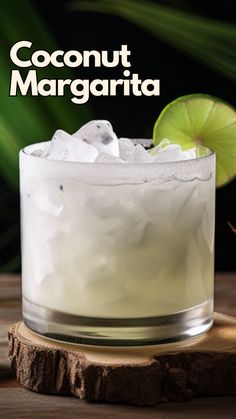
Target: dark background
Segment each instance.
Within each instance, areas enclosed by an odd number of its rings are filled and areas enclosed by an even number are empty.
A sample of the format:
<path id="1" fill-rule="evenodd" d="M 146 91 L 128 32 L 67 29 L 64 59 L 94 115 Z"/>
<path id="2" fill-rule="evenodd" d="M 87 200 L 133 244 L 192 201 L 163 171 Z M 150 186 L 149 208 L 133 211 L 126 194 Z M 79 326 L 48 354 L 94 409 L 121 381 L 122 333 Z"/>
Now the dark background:
<path id="1" fill-rule="evenodd" d="M 122 44 L 127 44 L 131 52 L 131 73 L 139 73 L 141 79 L 152 78 L 160 79 L 161 93 L 160 97 L 121 97 L 90 97 L 89 102 L 94 118 L 110 120 L 118 136 L 139 137 L 151 137 L 154 123 L 163 107 L 176 97 L 192 93 L 205 93 L 216 96 L 221 97 L 235 106 L 235 85 L 202 64 L 187 56 L 126 21 L 120 18 L 100 13 L 91 13 L 72 11 L 68 9 L 68 1 L 35 1 L 38 12 L 42 15 L 46 25 L 54 36 L 58 45 L 58 49 L 67 50 L 75 49 L 80 51 L 93 49 L 98 50 L 119 50 Z M 227 220 L 236 226 L 236 179 L 229 184 L 217 190 L 216 201 L 216 271 L 236 270 L 236 256 L 235 251 L 236 237 L 227 224 Z M 223 20 L 233 22 L 235 14 L 235 1 L 224 0 L 224 2 L 202 1 L 163 1 L 158 3 L 168 4 L 206 16 Z M 123 78 L 123 69 L 119 67 L 114 69 L 98 68 L 84 69 L 80 68 L 74 69 L 74 78 L 109 78 Z M 82 105 L 76 105 L 79 115 Z M 70 100 L 67 98 L 58 98 L 58 100 Z"/>

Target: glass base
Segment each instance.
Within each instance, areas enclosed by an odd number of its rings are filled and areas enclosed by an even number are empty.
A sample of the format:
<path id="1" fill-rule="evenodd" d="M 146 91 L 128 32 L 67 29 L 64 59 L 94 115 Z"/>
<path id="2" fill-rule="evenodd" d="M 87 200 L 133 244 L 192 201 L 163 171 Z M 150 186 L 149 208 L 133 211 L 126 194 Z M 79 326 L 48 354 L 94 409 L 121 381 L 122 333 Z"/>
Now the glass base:
<path id="1" fill-rule="evenodd" d="M 23 297 L 23 318 L 26 325 L 35 332 L 49 338 L 71 343 L 95 345 L 114 346 L 132 346 L 169 343 L 179 341 L 197 336 L 205 332 L 210 329 L 213 323 L 213 301 L 209 300 L 202 304 L 186 310 L 167 315 L 154 317 L 128 318 L 96 318 L 73 315 L 46 308 L 30 302 Z"/>

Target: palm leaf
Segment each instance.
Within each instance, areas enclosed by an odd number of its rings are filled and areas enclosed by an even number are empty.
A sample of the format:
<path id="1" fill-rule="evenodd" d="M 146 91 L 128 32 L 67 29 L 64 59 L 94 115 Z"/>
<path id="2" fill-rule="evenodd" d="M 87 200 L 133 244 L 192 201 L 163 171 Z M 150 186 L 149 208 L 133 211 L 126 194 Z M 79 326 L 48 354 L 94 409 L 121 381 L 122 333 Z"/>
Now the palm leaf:
<path id="1" fill-rule="evenodd" d="M 235 49 L 236 33 L 236 27 L 228 23 L 202 17 L 189 12 L 184 11 L 152 2 L 141 0 L 118 0 L 114 2 L 113 0 L 81 1 L 75 0 L 69 3 L 72 10 L 81 10 L 115 14 L 141 27 L 146 31 L 154 35 L 161 40 L 173 46 L 182 52 L 194 58 L 230 80 L 236 82 L 236 53 Z"/>
<path id="2" fill-rule="evenodd" d="M 73 104 L 69 98 L 39 97 L 32 97 L 29 95 L 26 97 L 9 97 L 9 77 L 14 66 L 9 59 L 9 50 L 14 43 L 20 40 L 30 40 L 33 42 L 32 51 L 39 49 L 44 49 L 50 52 L 58 48 L 42 19 L 30 0 L 15 1 L 13 6 L 9 0 L 3 0 L 1 4 L 3 12 L 0 16 L 0 28 L 1 46 L 0 53 L 1 71 L 0 75 L 1 89 L 0 114 L 0 152 L 5 164 L 0 164 L 0 170 L 5 179 L 13 188 L 17 188 L 18 182 L 18 152 L 20 148 L 30 143 L 50 138 L 55 129 L 60 127 L 68 131 L 75 130 L 84 122 L 90 118 L 90 112 L 87 106 L 79 107 Z M 73 74 L 66 68 L 62 70 L 49 67 L 37 69 L 38 78 L 74 78 Z M 21 69 L 22 75 L 26 74 L 30 68 L 25 69 Z"/>
<path id="3" fill-rule="evenodd" d="M 89 107 L 84 105 L 79 107 L 72 103 L 69 97 L 64 98 L 20 96 L 14 97 L 9 97 L 9 86 L 11 70 L 15 68 L 9 59 L 9 51 L 13 44 L 20 40 L 29 40 L 33 42 L 32 50 L 44 49 L 50 52 L 59 49 L 40 15 L 31 1 L 27 0 L 16 1 L 2 0 L 1 4 L 0 25 L 0 36 L 1 40 L 0 57 L 1 66 L 0 77 L 1 98 L 0 103 L 0 153 L 1 157 L 0 172 L 1 179 L 0 186 L 0 250 L 1 254 L 0 261 L 0 271 L 13 271 L 19 269 L 20 260 L 19 249 L 19 224 L 15 221 L 19 219 L 18 176 L 18 152 L 25 145 L 50 138 L 55 130 L 59 127 L 68 131 L 77 130 L 80 125 L 91 118 Z M 62 70 L 49 67 L 37 69 L 38 78 L 74 78 L 74 74 L 66 68 Z M 21 69 L 22 76 L 26 75 L 29 69 Z"/>

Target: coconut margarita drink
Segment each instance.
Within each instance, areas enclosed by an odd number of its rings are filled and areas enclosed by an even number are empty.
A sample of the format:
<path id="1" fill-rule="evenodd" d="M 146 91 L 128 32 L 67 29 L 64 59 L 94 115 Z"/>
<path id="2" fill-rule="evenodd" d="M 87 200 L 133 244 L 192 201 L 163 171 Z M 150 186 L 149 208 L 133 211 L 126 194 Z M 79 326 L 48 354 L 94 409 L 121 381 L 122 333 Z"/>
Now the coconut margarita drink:
<path id="1" fill-rule="evenodd" d="M 108 121 L 91 121 L 72 136 L 57 130 L 51 142 L 35 144 L 25 148 L 20 155 L 22 232 L 23 315 L 27 325 L 34 330 L 50 337 L 79 342 L 129 344 L 174 340 L 198 334 L 208 329 L 212 323 L 213 290 L 214 236 L 215 156 L 207 149 L 201 148 L 201 158 L 197 147 L 184 152 L 179 145 L 174 145 L 165 140 L 158 146 L 150 149 L 151 140 L 140 140 L 118 139 Z"/>

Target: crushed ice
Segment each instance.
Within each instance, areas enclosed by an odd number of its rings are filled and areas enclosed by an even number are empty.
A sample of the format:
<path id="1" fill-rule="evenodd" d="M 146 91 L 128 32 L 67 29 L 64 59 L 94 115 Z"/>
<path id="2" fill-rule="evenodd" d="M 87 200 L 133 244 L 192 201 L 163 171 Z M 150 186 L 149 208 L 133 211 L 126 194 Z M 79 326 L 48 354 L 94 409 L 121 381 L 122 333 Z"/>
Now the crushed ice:
<path id="1" fill-rule="evenodd" d="M 103 120 L 94 120 L 87 123 L 72 135 L 62 130 L 57 130 L 54 134 L 51 141 L 47 142 L 44 150 L 36 150 L 33 154 L 47 159 L 68 161 L 75 162 L 121 163 L 149 163 L 178 161 L 191 159 L 199 157 L 197 147 L 187 150 L 182 150 L 181 146 L 177 144 L 172 144 L 170 140 L 165 138 L 161 141 L 159 145 L 148 150 L 140 144 L 135 145 L 134 142 L 127 138 L 123 138 L 118 139 L 109 121 Z"/>

